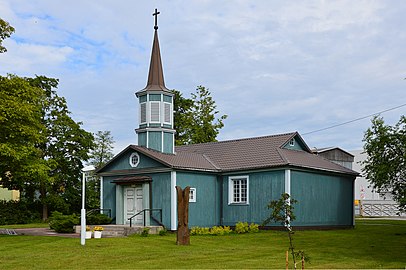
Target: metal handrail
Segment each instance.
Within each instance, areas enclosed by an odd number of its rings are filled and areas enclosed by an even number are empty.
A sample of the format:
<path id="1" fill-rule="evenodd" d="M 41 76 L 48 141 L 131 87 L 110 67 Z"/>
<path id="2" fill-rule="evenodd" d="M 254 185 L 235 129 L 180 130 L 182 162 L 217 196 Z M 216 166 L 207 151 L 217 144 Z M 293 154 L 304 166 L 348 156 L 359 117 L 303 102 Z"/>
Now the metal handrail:
<path id="1" fill-rule="evenodd" d="M 140 211 L 129 218 L 128 219 L 130 222 L 130 227 L 132 227 L 132 219 L 137 216 L 141 214 L 142 213 L 144 213 L 143 218 L 143 226 L 145 226 L 146 222 L 146 217 L 145 212 L 148 211 L 149 211 L 151 217 L 152 215 L 151 211 L 159 211 L 160 215 L 160 221 L 162 224 L 162 209 L 145 209 L 141 211 Z"/>
<path id="2" fill-rule="evenodd" d="M 105 211 L 109 214 L 107 215 L 110 219 L 111 217 L 111 209 L 106 208 L 104 209 L 92 209 L 86 212 L 86 216 L 91 214 L 95 212 L 102 212 L 104 215 L 103 211 L 104 213 Z"/>

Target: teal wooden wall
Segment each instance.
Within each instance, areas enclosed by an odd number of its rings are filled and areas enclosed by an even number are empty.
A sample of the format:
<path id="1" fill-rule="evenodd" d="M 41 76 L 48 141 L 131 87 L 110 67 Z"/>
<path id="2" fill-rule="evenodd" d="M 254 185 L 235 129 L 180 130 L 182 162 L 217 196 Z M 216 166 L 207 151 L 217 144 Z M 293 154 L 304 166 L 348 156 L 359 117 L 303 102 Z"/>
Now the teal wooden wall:
<path id="1" fill-rule="evenodd" d="M 304 150 L 305 148 L 305 147 L 300 140 L 299 140 L 295 137 L 294 139 L 293 137 L 294 143 L 295 144 L 293 146 L 291 146 L 289 141 L 283 148 L 295 150 Z"/>
<path id="2" fill-rule="evenodd" d="M 111 209 L 111 217 L 114 219 L 116 216 L 116 185 L 111 182 L 117 177 L 103 177 L 103 209 Z"/>
<path id="3" fill-rule="evenodd" d="M 158 151 L 161 151 L 162 143 L 162 133 L 164 132 L 158 131 L 150 131 L 149 133 L 148 131 L 149 139 L 148 137 L 149 148 L 151 148 Z"/>
<path id="4" fill-rule="evenodd" d="M 212 227 L 220 224 L 220 183 L 217 179 L 217 176 L 212 174 L 184 172 L 177 172 L 177 185 L 183 188 L 189 186 L 192 188 L 196 188 L 196 202 L 189 202 L 189 227 L 197 226 L 202 227 Z"/>
<path id="5" fill-rule="evenodd" d="M 113 162 L 103 169 L 103 172 L 109 171 L 120 170 L 133 169 L 131 170 L 146 168 L 151 168 L 162 167 L 164 166 L 160 163 L 140 153 L 138 153 L 140 157 L 140 161 L 137 167 L 135 168 L 131 167 L 129 163 L 129 159 L 132 153 L 136 152 L 137 151 L 131 149 L 124 153 L 123 152 L 122 156 L 113 161 Z"/>
<path id="6" fill-rule="evenodd" d="M 271 200 L 278 199 L 284 191 L 284 170 L 280 170 L 276 171 L 234 174 L 233 176 L 238 176 L 249 175 L 249 205 L 228 205 L 228 176 L 223 176 L 223 224 L 229 226 L 234 226 L 238 221 L 261 224 L 270 214 L 267 206 Z"/>
<path id="7" fill-rule="evenodd" d="M 173 153 L 173 147 L 174 143 L 173 141 L 174 135 L 173 137 L 172 133 L 164 132 L 164 145 L 163 152 L 166 153 Z"/>
<path id="8" fill-rule="evenodd" d="M 147 145 L 147 136 L 146 134 L 148 133 L 144 132 L 140 133 L 142 132 L 138 133 L 138 144 L 139 146 L 143 146 L 146 147 Z"/>
<path id="9" fill-rule="evenodd" d="M 353 179 L 325 174 L 319 174 L 312 172 L 291 171 L 291 196 L 299 202 L 295 206 L 294 212 L 297 220 L 292 223 L 293 226 L 317 226 L 324 225 L 328 226 L 337 225 L 344 225 L 351 226 L 353 222 Z"/>
<path id="10" fill-rule="evenodd" d="M 149 101 L 161 101 L 161 94 L 149 94 Z"/>
<path id="11" fill-rule="evenodd" d="M 170 186 L 171 182 L 171 172 L 163 173 L 147 174 L 152 178 L 151 187 L 152 187 L 151 192 L 151 203 L 150 208 L 157 208 L 162 209 L 162 213 L 163 217 L 162 219 L 163 223 L 167 229 L 170 229 L 171 221 L 171 190 Z"/>
<path id="12" fill-rule="evenodd" d="M 151 187 L 150 208 L 158 208 L 162 209 L 162 214 L 163 224 L 168 228 L 170 228 L 170 190 L 171 176 L 169 172 L 167 173 L 143 174 L 152 177 Z M 112 213 L 112 218 L 116 218 L 117 215 L 116 210 L 116 184 L 112 183 L 113 180 L 117 178 L 117 176 L 111 176 L 107 177 L 103 177 L 103 209 L 111 209 Z M 158 213 L 154 212 L 154 216 L 158 216 Z M 149 197 L 145 194 L 145 198 Z"/>

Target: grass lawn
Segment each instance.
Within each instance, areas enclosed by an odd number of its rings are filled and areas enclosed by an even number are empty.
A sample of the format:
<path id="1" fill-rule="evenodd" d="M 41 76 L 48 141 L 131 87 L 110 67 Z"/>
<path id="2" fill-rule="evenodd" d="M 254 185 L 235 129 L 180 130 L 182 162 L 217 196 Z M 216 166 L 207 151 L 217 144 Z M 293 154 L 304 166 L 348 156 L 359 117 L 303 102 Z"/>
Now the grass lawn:
<path id="1" fill-rule="evenodd" d="M 0 269 L 39 269 L 72 268 L 76 269 L 141 268 L 285 268 L 285 252 L 288 246 L 288 239 L 285 231 L 263 231 L 259 233 L 240 235 L 218 236 L 191 236 L 191 246 L 175 246 L 176 237 L 173 233 L 166 236 L 152 236 L 146 237 L 134 236 L 126 238 L 112 238 L 92 239 L 87 241 L 85 246 L 80 246 L 80 239 L 48 236 L 0 236 Z M 406 268 L 406 221 L 359 220 L 355 229 L 351 230 L 316 231 L 299 231 L 294 235 L 294 239 L 296 247 L 308 253 L 312 264 L 306 264 L 306 268 Z"/>

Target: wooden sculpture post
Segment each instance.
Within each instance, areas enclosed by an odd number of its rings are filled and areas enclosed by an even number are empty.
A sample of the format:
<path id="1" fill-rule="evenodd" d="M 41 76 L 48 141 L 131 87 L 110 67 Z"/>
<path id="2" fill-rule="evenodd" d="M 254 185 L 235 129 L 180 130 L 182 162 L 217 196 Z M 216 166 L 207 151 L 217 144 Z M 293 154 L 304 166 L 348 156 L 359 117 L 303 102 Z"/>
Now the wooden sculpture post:
<path id="1" fill-rule="evenodd" d="M 190 234 L 188 226 L 188 220 L 189 198 L 189 194 L 190 188 L 188 185 L 183 191 L 181 187 L 177 186 L 176 185 L 177 197 L 177 211 L 178 215 L 177 238 L 177 245 L 189 245 L 190 243 Z"/>

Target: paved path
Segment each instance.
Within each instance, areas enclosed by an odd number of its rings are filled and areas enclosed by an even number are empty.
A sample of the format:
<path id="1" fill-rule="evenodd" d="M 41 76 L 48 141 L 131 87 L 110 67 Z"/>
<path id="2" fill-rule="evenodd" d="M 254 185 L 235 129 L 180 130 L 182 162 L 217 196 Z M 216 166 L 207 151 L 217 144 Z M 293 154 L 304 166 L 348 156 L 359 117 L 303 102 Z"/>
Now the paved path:
<path id="1" fill-rule="evenodd" d="M 74 233 L 58 233 L 48 228 L 25 228 L 23 229 L 14 229 L 17 234 L 20 235 L 24 235 L 43 236 L 56 236 L 74 238 L 80 238 L 80 234 Z"/>

